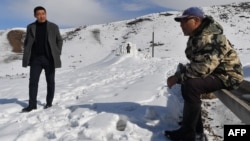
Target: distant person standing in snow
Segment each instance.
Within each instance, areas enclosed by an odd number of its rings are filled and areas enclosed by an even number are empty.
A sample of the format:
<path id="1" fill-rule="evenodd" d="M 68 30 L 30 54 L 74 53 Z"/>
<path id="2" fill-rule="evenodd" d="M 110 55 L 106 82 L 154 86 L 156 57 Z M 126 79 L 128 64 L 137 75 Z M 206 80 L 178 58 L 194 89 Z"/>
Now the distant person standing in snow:
<path id="1" fill-rule="evenodd" d="M 43 108 L 48 108 L 52 106 L 52 102 L 54 97 L 55 83 L 55 68 L 61 67 L 61 62 L 60 58 L 62 47 L 63 41 L 60 34 L 59 29 L 57 25 L 47 20 L 46 13 L 46 9 L 40 6 L 34 8 L 34 14 L 36 21 L 32 23 L 27 26 L 26 37 L 24 42 L 23 67 L 31 66 L 30 67 L 29 92 L 29 106 L 25 108 L 21 111 L 25 112 L 29 112 L 37 108 L 37 97 L 39 78 L 42 71 L 44 68 L 46 77 L 47 87 L 47 91 L 46 104 Z"/>
<path id="2" fill-rule="evenodd" d="M 211 16 L 204 15 L 203 11 L 196 7 L 192 7 L 185 10 L 181 16 L 175 18 L 175 21 L 180 22 L 180 25 L 185 36 L 189 36 L 185 52 L 186 56 L 189 61 L 186 65 L 179 64 L 179 70 L 172 76 L 167 79 L 167 84 L 170 89 L 175 83 L 181 84 L 181 89 L 184 100 L 183 119 L 182 124 L 180 129 L 173 131 L 165 131 L 165 135 L 171 139 L 174 140 L 195 141 L 195 137 L 196 133 L 203 134 L 203 127 L 201 119 L 201 102 L 200 98 L 201 94 L 209 93 L 221 89 L 236 89 L 243 80 L 243 74 L 241 62 L 235 50 L 227 39 L 223 33 L 223 29 L 219 23 L 214 20 Z"/>
<path id="3" fill-rule="evenodd" d="M 131 53 L 130 52 L 131 47 L 130 44 L 127 44 L 126 51 L 127 49 L 127 54 Z"/>

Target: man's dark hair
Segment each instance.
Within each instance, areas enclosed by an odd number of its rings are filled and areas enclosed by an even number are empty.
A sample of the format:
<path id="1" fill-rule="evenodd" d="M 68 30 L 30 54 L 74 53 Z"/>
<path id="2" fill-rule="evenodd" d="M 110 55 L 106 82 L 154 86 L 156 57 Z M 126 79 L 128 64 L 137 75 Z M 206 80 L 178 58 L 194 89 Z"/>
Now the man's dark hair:
<path id="1" fill-rule="evenodd" d="M 38 10 L 44 10 L 46 14 L 46 9 L 45 8 L 41 6 L 38 6 L 34 8 L 34 16 Z"/>

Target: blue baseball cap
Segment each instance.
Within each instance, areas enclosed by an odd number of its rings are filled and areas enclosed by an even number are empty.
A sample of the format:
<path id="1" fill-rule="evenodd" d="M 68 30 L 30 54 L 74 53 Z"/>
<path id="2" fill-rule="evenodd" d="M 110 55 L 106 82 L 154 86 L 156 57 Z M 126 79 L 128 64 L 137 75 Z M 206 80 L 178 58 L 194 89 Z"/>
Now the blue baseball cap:
<path id="1" fill-rule="evenodd" d="M 191 7 L 185 10 L 184 11 L 182 15 L 174 18 L 175 20 L 175 21 L 179 22 L 183 19 L 191 16 L 196 17 L 198 17 L 202 19 L 205 17 L 204 13 L 200 8 L 196 7 Z"/>

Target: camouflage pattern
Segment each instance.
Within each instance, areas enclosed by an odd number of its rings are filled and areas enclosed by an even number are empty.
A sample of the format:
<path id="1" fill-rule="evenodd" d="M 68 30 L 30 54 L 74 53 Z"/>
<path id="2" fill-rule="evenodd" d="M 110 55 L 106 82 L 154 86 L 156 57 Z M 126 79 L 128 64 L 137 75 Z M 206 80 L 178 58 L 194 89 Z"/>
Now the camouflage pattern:
<path id="1" fill-rule="evenodd" d="M 178 78 L 178 82 L 181 83 L 186 80 L 192 78 L 204 78 L 210 75 L 216 76 L 222 80 L 225 86 L 229 89 L 236 89 L 243 80 L 243 74 L 242 65 L 240 61 L 236 51 L 227 39 L 223 33 L 223 29 L 220 24 L 215 21 L 212 17 L 207 16 L 203 21 L 199 28 L 196 30 L 194 35 L 189 37 L 189 39 L 187 43 L 187 47 L 185 51 L 186 56 L 190 62 L 185 65 L 182 69 L 175 74 Z"/>

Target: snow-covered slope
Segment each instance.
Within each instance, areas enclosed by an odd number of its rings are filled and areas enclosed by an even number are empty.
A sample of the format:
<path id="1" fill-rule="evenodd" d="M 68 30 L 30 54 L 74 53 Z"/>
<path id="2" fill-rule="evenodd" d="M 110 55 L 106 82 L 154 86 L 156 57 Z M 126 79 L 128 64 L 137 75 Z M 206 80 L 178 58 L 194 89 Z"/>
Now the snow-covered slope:
<path id="1" fill-rule="evenodd" d="M 60 29 L 64 39 L 62 58 L 63 67 L 56 70 L 56 91 L 53 108 L 43 110 L 46 94 L 46 81 L 42 73 L 39 86 L 38 101 L 38 109 L 29 113 L 19 113 L 23 107 L 27 106 L 28 100 L 28 92 L 29 68 L 21 68 L 21 61 L 22 55 L 12 53 L 11 48 L 7 40 L 6 35 L 11 30 L 0 31 L 0 64 L 1 68 L 0 73 L 0 118 L 0 137 L 1 141 L 8 141 L 12 140 L 21 141 L 44 141 L 48 140 L 59 141 L 70 141 L 75 140 L 88 141 L 162 141 L 166 140 L 162 134 L 162 131 L 168 129 L 175 129 L 179 127 L 178 123 L 181 119 L 182 107 L 183 101 L 180 95 L 179 84 L 172 89 L 167 88 L 165 82 L 166 78 L 174 73 L 178 62 L 186 62 L 184 51 L 187 37 L 184 37 L 178 23 L 173 20 L 180 12 L 175 11 L 171 12 L 155 13 L 126 21 L 122 21 L 98 25 L 92 25 L 79 27 L 72 29 Z M 250 11 L 246 8 L 239 8 L 239 6 L 250 7 L 250 3 L 245 4 L 235 4 L 224 6 L 203 7 L 205 12 L 211 15 L 223 25 L 225 33 L 230 41 L 234 44 L 241 58 L 244 67 L 245 75 L 245 79 L 250 80 L 249 70 L 250 66 L 249 60 L 250 48 L 250 32 L 249 28 L 250 18 Z M 242 122 L 235 116 L 217 99 L 203 101 L 206 130 L 210 140 L 223 140 L 223 124 L 238 124 Z M 154 32 L 155 50 L 154 58 L 151 57 L 152 51 L 151 45 L 153 31 Z M 132 50 L 131 54 L 126 54 L 125 48 L 128 43 L 132 45 Z M 26 30 L 23 28 L 14 28 L 21 30 Z"/>

